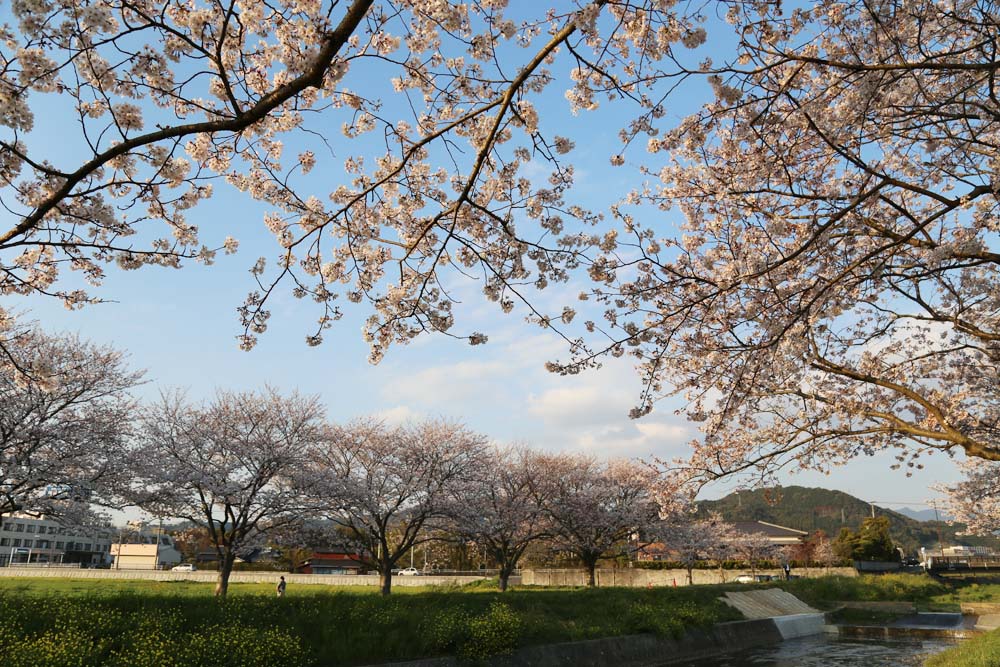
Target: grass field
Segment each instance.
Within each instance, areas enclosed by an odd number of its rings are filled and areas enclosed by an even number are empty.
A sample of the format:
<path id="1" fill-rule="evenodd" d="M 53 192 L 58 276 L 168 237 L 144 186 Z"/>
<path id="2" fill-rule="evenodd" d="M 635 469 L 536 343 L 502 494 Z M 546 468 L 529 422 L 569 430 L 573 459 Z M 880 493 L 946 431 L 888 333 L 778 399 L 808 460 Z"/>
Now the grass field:
<path id="1" fill-rule="evenodd" d="M 369 587 L 327 589 L 319 586 L 291 586 L 285 599 L 276 599 L 269 584 L 232 584 L 228 601 L 214 600 L 211 584 L 119 580 L 11 579 L 0 579 L 0 654 L 3 666 L 60 667 L 91 665 L 140 667 L 352 665 L 436 655 L 455 654 L 471 658 L 506 652 L 518 646 L 647 632 L 678 636 L 688 629 L 739 618 L 739 613 L 718 601 L 719 587 L 640 589 L 523 589 L 501 594 L 483 585 L 461 588 L 404 588 L 384 599 Z"/>
<path id="2" fill-rule="evenodd" d="M 961 589 L 938 581 L 927 575 L 899 574 L 865 575 L 854 577 L 836 576 L 777 582 L 773 584 L 786 590 L 820 610 L 831 610 L 840 601 L 901 601 L 914 602 L 920 611 L 957 611 Z"/>

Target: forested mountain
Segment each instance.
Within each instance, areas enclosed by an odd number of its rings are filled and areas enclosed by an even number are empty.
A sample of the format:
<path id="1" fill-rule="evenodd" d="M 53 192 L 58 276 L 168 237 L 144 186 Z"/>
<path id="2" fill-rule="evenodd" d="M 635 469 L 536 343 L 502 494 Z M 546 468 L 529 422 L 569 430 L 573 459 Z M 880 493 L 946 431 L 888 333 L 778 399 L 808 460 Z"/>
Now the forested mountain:
<path id="1" fill-rule="evenodd" d="M 763 521 L 810 532 L 822 530 L 835 539 L 843 526 L 856 531 L 864 518 L 872 516 L 872 505 L 846 493 L 829 489 L 789 486 L 785 487 L 736 492 L 719 500 L 699 502 L 701 512 L 717 511 L 728 521 Z M 958 544 L 973 545 L 986 544 L 1000 549 L 1000 539 L 962 535 L 964 525 L 938 521 L 917 521 L 898 512 L 875 505 L 874 510 L 876 516 L 887 516 L 890 520 L 890 532 L 894 541 L 908 553 L 913 553 L 921 546 L 936 547 L 940 541 L 946 546 Z"/>

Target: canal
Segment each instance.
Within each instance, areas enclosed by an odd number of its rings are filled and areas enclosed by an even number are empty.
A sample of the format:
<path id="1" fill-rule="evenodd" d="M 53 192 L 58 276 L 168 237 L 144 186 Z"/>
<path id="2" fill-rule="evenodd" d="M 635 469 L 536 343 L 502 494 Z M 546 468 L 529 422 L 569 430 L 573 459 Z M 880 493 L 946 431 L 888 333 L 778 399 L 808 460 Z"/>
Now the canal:
<path id="1" fill-rule="evenodd" d="M 675 667 L 919 667 L 927 657 L 951 647 L 955 643 L 939 640 L 916 640 L 900 641 L 868 640 L 821 635 L 788 641 L 773 646 L 743 651 L 736 655 L 730 655 L 699 661 L 681 663 Z"/>

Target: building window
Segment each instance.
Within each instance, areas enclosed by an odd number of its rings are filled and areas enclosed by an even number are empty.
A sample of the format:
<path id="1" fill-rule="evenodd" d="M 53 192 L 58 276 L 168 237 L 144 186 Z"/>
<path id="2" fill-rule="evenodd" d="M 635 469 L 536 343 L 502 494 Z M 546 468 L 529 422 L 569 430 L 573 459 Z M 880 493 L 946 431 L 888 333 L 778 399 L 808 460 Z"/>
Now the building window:
<path id="1" fill-rule="evenodd" d="M 20 547 L 21 545 L 21 539 L 19 538 L 14 538 L 12 546 L 15 547 Z"/>
<path id="2" fill-rule="evenodd" d="M 55 534 L 57 529 L 55 526 L 49 526 L 47 531 L 49 535 Z"/>
<path id="3" fill-rule="evenodd" d="M 9 546 L 10 544 L 10 538 L 0 538 L 0 546 Z"/>
<path id="4" fill-rule="evenodd" d="M 25 524 L 21 523 L 17 523 L 15 527 L 15 532 L 24 532 L 25 526 Z"/>
<path id="5" fill-rule="evenodd" d="M 64 549 L 65 547 L 65 543 L 63 542 L 56 542 L 56 549 Z"/>
<path id="6" fill-rule="evenodd" d="M 27 526 L 27 533 L 34 533 L 35 531 L 35 526 L 34 524 L 30 524 L 28 525 Z"/>

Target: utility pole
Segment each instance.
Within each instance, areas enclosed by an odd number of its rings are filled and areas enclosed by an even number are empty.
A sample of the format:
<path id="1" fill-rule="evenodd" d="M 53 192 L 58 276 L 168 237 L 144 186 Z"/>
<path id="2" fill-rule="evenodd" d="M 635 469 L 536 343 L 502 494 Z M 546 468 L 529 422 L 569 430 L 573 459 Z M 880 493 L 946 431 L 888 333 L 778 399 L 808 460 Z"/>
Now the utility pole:
<path id="1" fill-rule="evenodd" d="M 874 519 L 875 517 L 875 507 L 873 502 L 870 502 L 871 512 L 871 518 Z"/>
<path id="2" fill-rule="evenodd" d="M 939 516 L 937 508 L 936 503 L 931 505 L 935 512 L 935 520 L 937 523 L 937 531 L 939 542 L 939 551 L 941 556 L 943 556 L 943 544 L 942 535 Z"/>
<path id="3" fill-rule="evenodd" d="M 158 526 L 156 536 L 156 544 L 153 570 L 159 569 L 159 558 L 158 558 L 160 542 L 160 538 L 162 530 L 162 517 L 160 517 L 158 522 Z"/>

